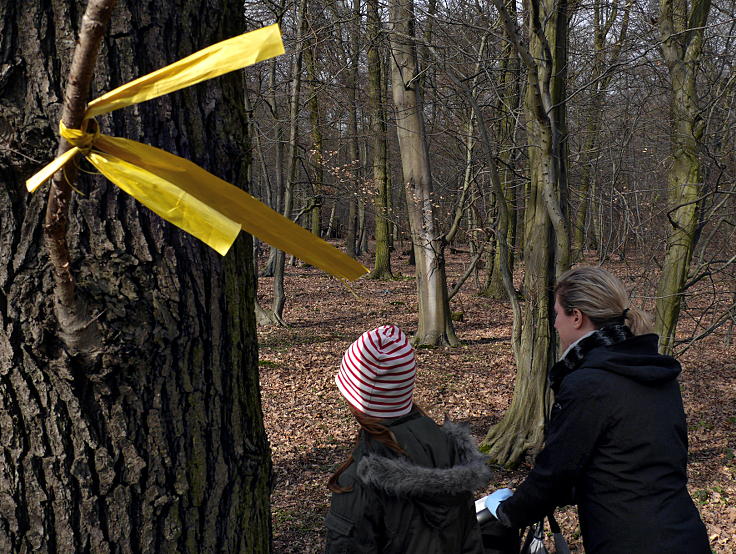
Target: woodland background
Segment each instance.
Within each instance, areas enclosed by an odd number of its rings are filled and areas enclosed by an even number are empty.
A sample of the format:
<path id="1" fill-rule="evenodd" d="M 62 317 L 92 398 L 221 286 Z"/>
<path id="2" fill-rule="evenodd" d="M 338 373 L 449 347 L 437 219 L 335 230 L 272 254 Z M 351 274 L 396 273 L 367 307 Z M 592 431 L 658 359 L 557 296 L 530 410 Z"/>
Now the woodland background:
<path id="1" fill-rule="evenodd" d="M 273 454 L 274 474 L 272 513 L 275 552 L 290 553 L 322 552 L 324 547 L 324 519 L 331 499 L 325 483 L 338 464 L 347 457 L 355 440 L 356 426 L 333 381 L 343 352 L 362 331 L 393 321 L 409 333 L 416 329 L 414 286 L 406 256 L 397 256 L 392 260 L 401 277 L 393 282 L 361 280 L 349 288 L 312 268 L 296 268 L 287 275 L 287 283 L 298 301 L 287 305 L 289 328 L 264 327 L 259 330 L 260 366 L 265 422 Z M 457 294 L 452 309 L 463 313 L 463 320 L 455 323 L 462 347 L 419 348 L 416 400 L 439 423 L 447 416 L 468 425 L 479 443 L 492 425 L 499 422 L 508 408 L 514 389 L 514 362 L 511 347 L 510 310 L 506 302 L 479 297 L 473 285 Z M 736 553 L 736 350 L 712 335 L 679 357 L 683 367 L 680 380 L 689 427 L 689 490 L 705 522 L 714 553 Z M 498 488 L 520 484 L 534 460 L 530 453 L 512 470 L 495 465 L 488 491 L 478 491 L 477 498 Z M 605 266 L 635 290 L 646 290 L 647 272 L 636 260 L 607 262 Z M 583 552 L 575 509 L 558 510 L 560 524 L 573 552 Z M 448 256 L 448 274 L 451 281 L 463 273 L 468 262 L 464 255 Z M 261 300 L 268 299 L 270 278 L 260 278 Z"/>

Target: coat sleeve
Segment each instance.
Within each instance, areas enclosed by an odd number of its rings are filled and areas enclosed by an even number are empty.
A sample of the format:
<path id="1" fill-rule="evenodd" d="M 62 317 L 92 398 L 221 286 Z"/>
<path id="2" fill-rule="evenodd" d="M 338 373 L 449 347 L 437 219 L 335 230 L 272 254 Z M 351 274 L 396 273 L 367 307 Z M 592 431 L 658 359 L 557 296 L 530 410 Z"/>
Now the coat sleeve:
<path id="1" fill-rule="evenodd" d="M 563 382 L 554 405 L 546 444 L 535 460 L 535 465 L 527 477 L 510 498 L 500 504 L 498 514 L 501 521 L 510 527 L 524 527 L 552 512 L 555 507 L 573 503 L 573 490 L 579 476 L 588 462 L 598 441 L 605 431 L 608 418 L 604 394 L 605 388 L 590 370 L 571 373 Z"/>
<path id="2" fill-rule="evenodd" d="M 382 520 L 380 516 L 380 501 L 371 489 L 355 483 L 352 491 L 345 493 L 333 493 L 331 507 L 325 520 L 326 528 L 326 554 L 377 554 L 380 550 L 380 544 L 385 533 L 382 528 Z"/>

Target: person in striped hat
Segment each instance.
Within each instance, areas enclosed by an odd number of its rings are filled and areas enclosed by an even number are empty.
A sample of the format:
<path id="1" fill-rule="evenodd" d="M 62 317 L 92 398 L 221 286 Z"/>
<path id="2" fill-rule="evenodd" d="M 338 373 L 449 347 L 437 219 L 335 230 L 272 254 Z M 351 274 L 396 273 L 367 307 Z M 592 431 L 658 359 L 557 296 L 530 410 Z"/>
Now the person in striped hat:
<path id="1" fill-rule="evenodd" d="M 413 402 L 413 396 L 417 367 L 414 349 L 401 329 L 395 325 L 384 325 L 362 334 L 345 352 L 334 381 L 359 425 L 357 443 L 352 453 L 329 479 L 328 488 L 333 492 L 331 507 L 326 519 L 327 535 L 326 552 L 372 552 L 386 554 L 483 553 L 483 548 L 472 493 L 487 486 L 491 472 L 466 427 L 447 421 L 440 427 Z"/>
<path id="2" fill-rule="evenodd" d="M 349 347 L 344 355 L 335 381 L 341 393 L 353 408 L 368 416 L 383 418 L 399 417 L 407 414 L 411 411 L 416 369 L 415 353 L 405 334 L 396 325 L 385 325 L 365 333 Z"/>

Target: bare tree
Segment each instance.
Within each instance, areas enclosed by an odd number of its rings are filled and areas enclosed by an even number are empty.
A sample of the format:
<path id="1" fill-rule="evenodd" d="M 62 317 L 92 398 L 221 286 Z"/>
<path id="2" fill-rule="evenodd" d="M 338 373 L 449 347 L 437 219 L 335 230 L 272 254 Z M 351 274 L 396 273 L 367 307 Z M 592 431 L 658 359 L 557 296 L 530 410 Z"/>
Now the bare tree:
<path id="1" fill-rule="evenodd" d="M 392 61 L 392 91 L 396 114 L 396 121 L 407 206 L 416 262 L 416 276 L 419 305 L 418 328 L 414 339 L 415 343 L 434 345 L 440 344 L 455 345 L 459 343 L 451 323 L 444 263 L 442 239 L 436 227 L 432 189 L 432 177 L 422 109 L 422 99 L 418 76 L 416 44 L 414 37 L 414 9 L 412 0 L 393 0 L 390 4 L 392 30 L 391 39 Z"/>
<path id="2" fill-rule="evenodd" d="M 387 163 L 385 110 L 382 97 L 381 44 L 382 32 L 378 0 L 368 0 L 368 26 L 368 88 L 370 127 L 372 138 L 373 175 L 375 216 L 375 266 L 369 277 L 380 279 L 392 279 L 389 243 L 389 227 L 388 210 L 390 203 L 390 194 Z"/>
<path id="3" fill-rule="evenodd" d="M 500 464 L 514 464 L 527 449 L 540 447 L 542 441 L 547 369 L 554 357 L 556 345 L 552 338 L 552 291 L 555 278 L 569 266 L 569 234 L 565 216 L 566 195 L 565 150 L 563 143 L 565 126 L 565 76 L 569 15 L 567 3 L 550 0 L 529 0 L 525 5 L 528 13 L 526 26 L 528 46 L 524 45 L 513 18 L 500 0 L 494 1 L 518 53 L 527 66 L 528 80 L 526 102 L 530 173 L 529 193 L 526 200 L 524 228 L 524 246 L 525 256 L 524 293 L 526 301 L 523 310 L 521 334 L 517 348 L 517 375 L 512 403 L 502 421 L 490 429 L 481 446 Z"/>

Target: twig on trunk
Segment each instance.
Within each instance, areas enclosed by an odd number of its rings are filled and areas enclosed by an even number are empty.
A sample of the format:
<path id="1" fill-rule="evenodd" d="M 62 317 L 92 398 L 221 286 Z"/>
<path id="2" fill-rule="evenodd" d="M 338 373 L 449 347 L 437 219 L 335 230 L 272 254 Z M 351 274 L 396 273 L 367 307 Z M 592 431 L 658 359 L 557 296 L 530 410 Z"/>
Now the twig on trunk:
<path id="1" fill-rule="evenodd" d="M 71 271 L 71 263 L 67 239 L 68 215 L 72 184 L 78 173 L 74 164 L 68 164 L 65 169 L 55 174 L 50 190 L 45 219 L 45 240 L 56 283 L 54 295 L 56 316 L 59 323 L 61 336 L 72 353 L 89 354 L 98 344 L 98 332 L 95 319 L 89 316 L 86 303 L 78 297 L 74 278 Z M 117 0 L 90 0 L 83 17 L 79 38 L 74 54 L 68 78 L 61 120 L 68 129 L 81 129 L 100 43 Z M 73 147 L 61 137 L 57 153 L 57 158 Z"/>

